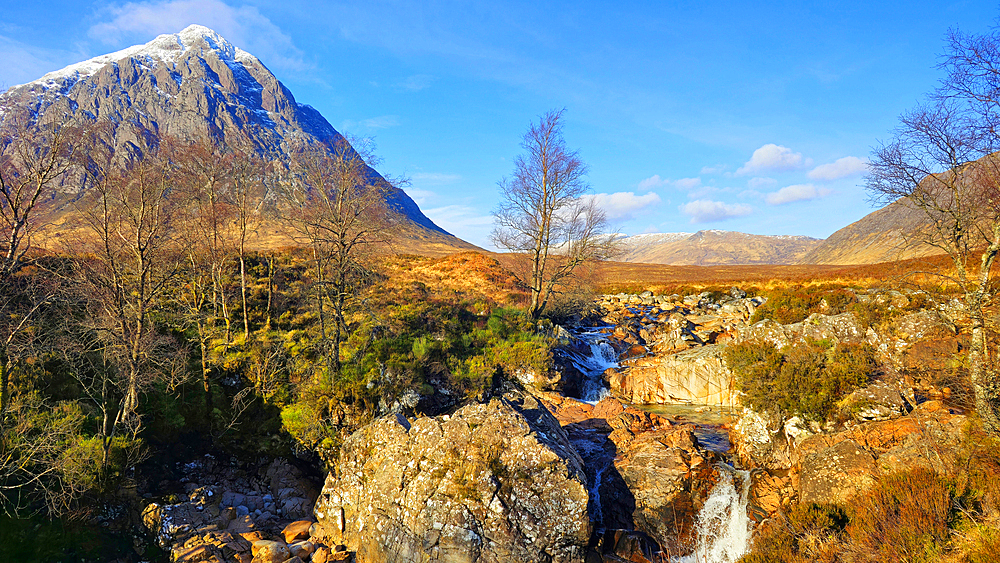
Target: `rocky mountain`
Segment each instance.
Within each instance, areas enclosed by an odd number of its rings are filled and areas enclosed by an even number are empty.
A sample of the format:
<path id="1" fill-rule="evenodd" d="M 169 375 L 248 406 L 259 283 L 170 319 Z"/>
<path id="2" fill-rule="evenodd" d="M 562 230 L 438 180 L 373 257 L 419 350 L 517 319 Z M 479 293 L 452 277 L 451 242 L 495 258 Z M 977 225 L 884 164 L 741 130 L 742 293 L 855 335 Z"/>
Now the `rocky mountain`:
<path id="1" fill-rule="evenodd" d="M 36 81 L 14 87 L 0 95 L 0 115 L 13 106 L 25 108 L 38 115 L 41 122 L 80 123 L 104 119 L 115 124 L 115 141 L 119 147 L 133 142 L 137 130 L 186 139 L 213 137 L 223 142 L 239 133 L 247 133 L 261 149 L 278 153 L 286 152 L 292 140 L 302 138 L 334 142 L 344 139 L 316 109 L 296 101 L 291 92 L 253 55 L 236 47 L 210 28 L 193 24 L 178 33 L 161 35 L 148 43 L 90 59 L 47 74 Z M 409 220 L 409 243 L 439 250 L 477 248 L 446 232 L 423 214 L 413 200 L 400 189 L 390 188 L 389 204 Z"/>
<path id="2" fill-rule="evenodd" d="M 804 256 L 824 241 L 804 236 L 777 236 L 755 235 L 731 231 L 703 230 L 695 233 L 659 233 L 630 236 L 621 240 L 625 250 L 622 260 L 632 262 L 680 265 L 794 264 L 802 261 Z"/>

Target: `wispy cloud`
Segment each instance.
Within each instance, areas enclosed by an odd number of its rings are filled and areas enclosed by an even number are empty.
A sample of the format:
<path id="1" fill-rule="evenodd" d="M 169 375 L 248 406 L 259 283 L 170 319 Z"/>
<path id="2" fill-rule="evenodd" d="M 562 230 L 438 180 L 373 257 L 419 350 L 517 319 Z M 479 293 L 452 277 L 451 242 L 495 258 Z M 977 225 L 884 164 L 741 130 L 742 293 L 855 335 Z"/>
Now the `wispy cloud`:
<path id="1" fill-rule="evenodd" d="M 399 88 L 410 91 L 419 91 L 430 87 L 435 79 L 435 76 L 424 74 L 417 74 L 408 77 L 396 85 Z"/>
<path id="2" fill-rule="evenodd" d="M 666 187 L 671 180 L 662 178 L 657 174 L 643 180 L 638 183 L 638 188 L 641 190 L 647 191 L 652 189 Z"/>
<path id="3" fill-rule="evenodd" d="M 797 184 L 785 187 L 775 192 L 770 193 L 766 195 L 765 200 L 769 205 L 780 205 L 798 201 L 802 201 L 816 199 L 829 195 L 832 191 L 826 188 L 820 188 L 812 184 Z"/>
<path id="4" fill-rule="evenodd" d="M 581 198 L 586 201 L 593 201 L 596 206 L 604 211 L 607 218 L 611 220 L 626 220 L 656 204 L 661 202 L 660 196 L 652 192 L 641 195 L 637 195 L 632 192 L 587 194 Z"/>
<path id="5" fill-rule="evenodd" d="M 463 239 L 478 245 L 486 247 L 490 246 L 489 241 L 489 236 L 493 223 L 493 215 L 483 215 L 479 209 L 466 205 L 457 204 L 422 210 L 424 214 L 435 223 L 447 231 Z"/>
<path id="6" fill-rule="evenodd" d="M 310 69 L 311 65 L 305 62 L 302 51 L 295 46 L 289 36 L 252 6 L 233 7 L 219 0 L 166 0 L 168 1 L 130 2 L 119 5 L 112 4 L 98 12 L 98 18 L 105 20 L 92 26 L 88 32 L 91 37 L 107 44 L 120 44 L 124 41 L 143 43 L 160 34 L 175 33 L 194 23 L 210 27 L 235 45 L 253 54 L 262 60 L 266 65 L 287 70 L 300 71 Z"/>
<path id="7" fill-rule="evenodd" d="M 737 217 L 747 216 L 753 212 L 753 208 L 749 205 L 745 204 L 728 204 L 720 201 L 704 200 L 696 200 L 680 206 L 680 211 L 686 215 L 691 217 L 690 223 L 702 223 L 719 221 Z"/>
<path id="8" fill-rule="evenodd" d="M 9 37 L 0 35 L 0 59 L 3 63 L 0 67 L 0 91 L 12 86 L 29 82 L 36 79 L 49 72 L 89 57 L 85 55 L 59 50 L 35 47 Z"/>
<path id="9" fill-rule="evenodd" d="M 384 129 L 400 125 L 399 117 L 395 115 L 385 115 L 364 119 L 358 121 L 352 120 L 346 120 L 341 123 L 340 130 L 345 131 L 373 130 Z"/>
<path id="10" fill-rule="evenodd" d="M 705 175 L 711 175 L 720 174 L 728 170 L 729 166 L 725 164 L 719 164 L 712 166 L 706 166 L 700 169 L 700 174 Z"/>
<path id="11" fill-rule="evenodd" d="M 796 170 L 812 165 L 812 159 L 804 158 L 802 154 L 793 152 L 790 148 L 774 144 L 766 144 L 754 151 L 749 161 L 736 171 L 736 175 L 747 175 L 762 172 Z"/>
<path id="12" fill-rule="evenodd" d="M 456 182 L 462 179 L 462 175 L 454 174 L 419 172 L 411 175 L 410 178 L 415 184 L 426 185 L 442 185 Z"/>
<path id="13" fill-rule="evenodd" d="M 436 192 L 421 189 L 409 186 L 403 188 L 406 194 L 410 196 L 418 206 L 437 196 Z"/>
<path id="14" fill-rule="evenodd" d="M 682 190 L 691 190 L 701 186 L 701 180 L 699 177 L 685 178 L 674 180 L 667 178 L 662 178 L 657 174 L 643 180 L 639 182 L 637 187 L 641 190 L 647 191 L 656 188 L 666 188 L 670 187 Z"/>
<path id="15" fill-rule="evenodd" d="M 848 156 L 839 159 L 831 163 L 821 165 L 810 171 L 807 175 L 810 179 L 830 181 L 852 176 L 860 175 L 867 171 L 868 167 L 868 162 L 858 157 Z"/>

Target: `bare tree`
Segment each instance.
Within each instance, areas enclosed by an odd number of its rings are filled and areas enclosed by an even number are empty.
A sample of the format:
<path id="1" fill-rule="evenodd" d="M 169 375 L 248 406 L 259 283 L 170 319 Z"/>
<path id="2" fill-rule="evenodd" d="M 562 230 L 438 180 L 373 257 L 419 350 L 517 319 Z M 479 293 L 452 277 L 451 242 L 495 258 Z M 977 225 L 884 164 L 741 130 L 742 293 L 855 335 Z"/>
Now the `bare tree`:
<path id="1" fill-rule="evenodd" d="M 13 343 L 29 325 L 33 315 L 50 295 L 33 292 L 28 306 L 24 307 L 25 295 L 15 295 L 12 291 L 24 284 L 12 284 L 11 280 L 29 261 L 25 258 L 33 248 L 33 239 L 48 220 L 47 212 L 57 195 L 57 189 L 66 177 L 73 164 L 72 157 L 77 143 L 78 133 L 70 128 L 52 124 L 38 125 L 26 112 L 10 109 L 0 117 L 0 243 L 3 247 L 3 254 L 0 258 L 0 305 L 5 313 L 0 322 L 0 425 L 7 409 L 10 393 L 8 387 L 13 358 L 10 352 Z M 11 308 L 20 303 L 16 311 Z"/>
<path id="2" fill-rule="evenodd" d="M 78 290 L 84 293 L 88 311 L 86 323 L 102 359 L 120 392 L 121 400 L 116 412 L 105 421 L 104 433 L 109 436 L 119 424 L 137 426 L 139 399 L 155 382 L 184 376 L 176 363 L 181 357 L 170 339 L 156 332 L 153 322 L 153 311 L 161 305 L 183 257 L 175 233 L 173 220 L 177 210 L 172 191 L 174 170 L 170 161 L 162 156 L 154 144 L 141 151 L 125 148 L 115 151 L 99 128 L 89 137 L 86 164 L 88 192 L 79 203 L 84 229 L 77 250 Z"/>
<path id="3" fill-rule="evenodd" d="M 531 292 L 530 313 L 535 320 L 542 314 L 555 290 L 573 276 L 575 268 L 585 261 L 606 259 L 614 253 L 614 238 L 605 232 L 607 225 L 604 213 L 585 194 L 589 187 L 585 179 L 587 168 L 576 152 L 567 149 L 562 133 L 563 110 L 549 112 L 529 127 L 520 144 L 526 153 L 516 156 L 513 176 L 500 180 L 502 201 L 494 212 L 495 224 L 491 239 L 496 246 L 527 257 L 528 267 L 522 272 L 516 272 L 522 285 Z"/>
<path id="4" fill-rule="evenodd" d="M 377 163 L 372 144 L 364 139 L 349 140 L 342 138 L 331 144 L 302 143 L 292 153 L 289 164 L 292 180 L 286 187 L 288 217 L 297 234 L 296 238 L 310 247 L 316 280 L 315 284 L 322 342 L 330 344 L 324 352 L 334 373 L 340 372 L 341 364 L 341 345 L 346 339 L 345 307 L 353 294 L 354 284 L 370 272 L 369 253 L 388 244 L 398 223 L 386 200 L 391 184 L 373 171 Z M 332 306 L 332 319 L 327 318 L 325 306 L 326 301 Z"/>
<path id="5" fill-rule="evenodd" d="M 971 340 L 968 359 L 977 410 L 986 428 L 1000 433 L 1000 377 L 987 349 L 984 307 L 993 267 L 1000 249 L 1000 155 L 995 153 L 1000 143 L 996 127 L 1000 122 L 1000 35 L 995 31 L 990 34 L 977 36 L 951 32 L 948 39 L 949 50 L 941 66 L 948 75 L 927 102 L 903 114 L 891 138 L 874 149 L 866 184 L 873 201 L 883 204 L 896 202 L 922 213 L 926 220 L 913 239 L 949 255 L 955 273 L 948 276 L 964 294 L 964 305 L 971 322 Z"/>

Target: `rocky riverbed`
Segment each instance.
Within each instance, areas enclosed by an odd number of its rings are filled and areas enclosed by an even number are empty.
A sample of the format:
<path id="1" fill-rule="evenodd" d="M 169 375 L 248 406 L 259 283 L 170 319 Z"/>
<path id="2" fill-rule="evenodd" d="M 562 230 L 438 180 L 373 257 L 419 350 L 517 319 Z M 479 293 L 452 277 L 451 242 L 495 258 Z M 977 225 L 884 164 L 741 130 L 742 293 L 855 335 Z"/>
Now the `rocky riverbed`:
<path id="1" fill-rule="evenodd" d="M 403 409 L 379 418 L 347 439 L 322 488 L 289 463 L 277 459 L 252 471 L 234 470 L 210 458 L 191 462 L 181 502 L 148 504 L 142 519 L 175 561 L 289 562 L 480 561 L 599 562 L 734 561 L 747 549 L 753 521 L 763 521 L 794 502 L 845 502 L 886 472 L 918 466 L 942 469 L 953 463 L 965 414 L 906 373 L 905 365 L 927 361 L 927 350 L 948 349 L 955 336 L 955 320 L 946 307 L 900 315 L 886 333 L 862 328 L 852 314 L 813 315 L 801 323 L 748 322 L 762 301 L 735 288 L 727 294 L 687 296 L 613 295 L 601 298 L 602 318 L 550 330 L 559 343 L 552 373 L 518 372 L 517 381 L 496 387 L 485 400 L 433 416 L 415 416 Z M 844 401 L 848 418 L 827 425 L 758 413 L 742 406 L 733 376 L 723 361 L 725 345 L 749 339 L 764 340 L 783 346 L 809 339 L 869 343 L 880 351 L 885 374 Z M 864 294 L 858 298 L 901 300 L 905 295 Z M 682 405 L 683 411 L 655 409 L 646 405 Z"/>

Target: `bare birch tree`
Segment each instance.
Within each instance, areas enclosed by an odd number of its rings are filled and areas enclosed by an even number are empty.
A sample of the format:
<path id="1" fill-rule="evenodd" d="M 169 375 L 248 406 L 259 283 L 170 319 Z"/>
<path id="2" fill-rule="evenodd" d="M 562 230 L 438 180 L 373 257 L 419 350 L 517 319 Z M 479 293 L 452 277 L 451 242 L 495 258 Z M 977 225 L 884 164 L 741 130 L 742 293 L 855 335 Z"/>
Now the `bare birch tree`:
<path id="1" fill-rule="evenodd" d="M 120 394 L 120 404 L 106 418 L 102 432 L 109 437 L 119 425 L 137 426 L 140 397 L 156 382 L 184 376 L 177 362 L 183 358 L 172 339 L 158 333 L 153 323 L 153 314 L 169 289 L 183 255 L 178 246 L 173 222 L 177 204 L 172 198 L 173 170 L 168 159 L 162 158 L 155 146 L 145 147 L 144 151 L 121 149 L 116 152 L 99 128 L 89 137 L 86 165 L 89 192 L 79 203 L 84 229 L 79 244 L 77 266 L 79 273 L 78 290 L 85 293 L 88 312 L 86 323 L 101 359 Z"/>
<path id="2" fill-rule="evenodd" d="M 971 338 L 968 360 L 976 407 L 985 427 L 996 433 L 1000 432 L 1000 375 L 987 347 L 985 307 L 993 267 L 1000 252 L 1000 156 L 995 152 L 1000 146 L 996 127 L 1000 124 L 1000 33 L 995 31 L 985 35 L 967 35 L 954 31 L 948 36 L 948 51 L 941 66 L 948 75 L 927 102 L 903 114 L 890 140 L 879 144 L 874 150 L 867 179 L 867 188 L 874 201 L 883 204 L 896 202 L 922 213 L 926 220 L 913 239 L 948 254 L 955 274 L 948 276 L 963 292 L 965 309 L 971 321 Z"/>
<path id="3" fill-rule="evenodd" d="M 287 186 L 285 197 L 288 205 L 288 217 L 299 241 L 308 245 L 312 253 L 321 336 L 321 341 L 328 344 L 325 354 L 334 373 L 339 373 L 341 365 L 341 345 L 346 339 L 345 307 L 352 296 L 355 283 L 368 274 L 370 253 L 389 243 L 398 222 L 386 201 L 391 184 L 374 173 L 376 162 L 373 146 L 365 139 L 354 139 L 353 143 L 343 138 L 332 144 L 302 143 L 292 153 L 290 159 L 291 182 Z M 325 303 L 330 302 L 332 318 L 328 318 Z"/>
<path id="4" fill-rule="evenodd" d="M 535 320 L 542 314 L 554 292 L 572 277 L 576 268 L 585 261 L 606 259 L 614 253 L 614 237 L 608 236 L 605 214 L 585 194 L 590 187 L 585 179 L 587 168 L 576 151 L 570 151 L 566 146 L 562 132 L 563 111 L 550 111 L 530 126 L 521 143 L 525 153 L 516 157 L 513 176 L 499 181 L 502 201 L 494 212 L 495 224 L 490 240 L 498 247 L 527 257 L 528 265 L 522 272 L 516 272 L 522 285 L 531 292 L 530 313 Z"/>
<path id="5" fill-rule="evenodd" d="M 36 124 L 26 112 L 10 109 L 0 118 L 0 242 L 3 254 L 0 258 L 0 311 L 4 312 L 0 326 L 0 426 L 10 398 L 9 379 L 15 358 L 11 354 L 12 346 L 27 327 L 39 306 L 48 299 L 49 295 L 35 291 L 29 297 L 26 293 L 15 294 L 12 290 L 24 284 L 12 284 L 11 280 L 29 261 L 25 258 L 34 247 L 34 238 L 48 220 L 47 212 L 57 197 L 57 189 L 66 177 L 73 164 L 73 153 L 77 146 L 78 132 L 69 127 Z"/>

